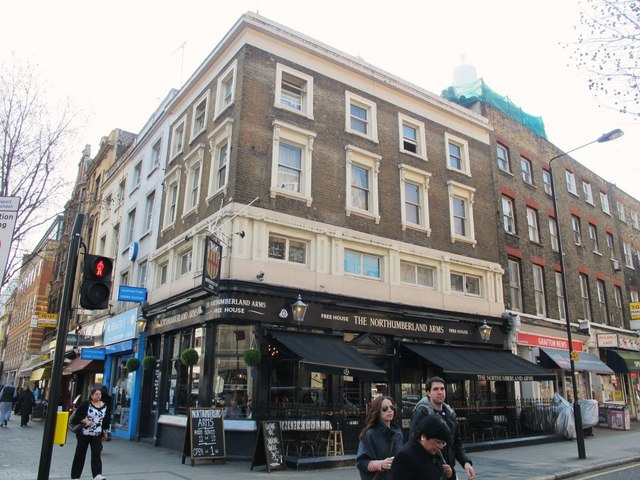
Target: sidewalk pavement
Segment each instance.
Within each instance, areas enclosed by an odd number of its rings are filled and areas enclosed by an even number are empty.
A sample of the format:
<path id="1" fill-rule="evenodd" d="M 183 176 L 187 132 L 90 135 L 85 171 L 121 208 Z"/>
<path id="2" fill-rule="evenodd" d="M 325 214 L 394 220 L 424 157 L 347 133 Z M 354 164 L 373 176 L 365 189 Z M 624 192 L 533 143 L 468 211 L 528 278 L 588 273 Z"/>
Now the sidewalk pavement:
<path id="1" fill-rule="evenodd" d="M 578 474 L 620 464 L 640 461 L 640 423 L 632 422 L 632 431 L 620 431 L 594 427 L 594 436 L 585 437 L 587 459 L 578 460 L 576 441 L 563 441 L 544 444 L 471 453 L 477 479 L 550 480 L 567 478 L 572 474 Z M 105 444 L 102 455 L 104 476 L 110 480 L 171 480 L 180 479 L 201 480 L 210 478 L 237 480 L 283 479 L 292 480 L 302 479 L 319 480 L 329 476 L 334 480 L 357 480 L 359 476 L 354 466 L 329 470 L 299 471 L 291 470 L 267 472 L 264 466 L 257 467 L 251 472 L 249 461 L 225 461 L 197 460 L 193 467 L 188 457 L 183 465 L 180 451 L 156 447 L 140 442 L 131 442 L 115 439 Z M 38 473 L 44 422 L 31 421 L 26 429 L 19 426 L 20 418 L 12 417 L 7 427 L 0 429 L 0 480 L 34 480 Z M 70 467 L 76 443 L 75 436 L 70 435 L 65 446 L 54 445 L 49 480 L 70 479 Z M 90 478 L 90 456 L 88 452 L 82 479 Z"/>

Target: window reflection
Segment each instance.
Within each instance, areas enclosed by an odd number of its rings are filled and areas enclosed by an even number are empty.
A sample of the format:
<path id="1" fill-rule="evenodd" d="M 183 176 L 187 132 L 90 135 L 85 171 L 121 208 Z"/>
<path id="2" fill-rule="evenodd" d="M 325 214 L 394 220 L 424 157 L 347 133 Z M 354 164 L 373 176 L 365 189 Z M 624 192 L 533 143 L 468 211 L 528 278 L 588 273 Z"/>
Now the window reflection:
<path id="1" fill-rule="evenodd" d="M 250 326 L 227 325 L 220 325 L 217 330 L 216 343 L 216 354 L 214 362 L 214 376 L 213 391 L 214 405 L 223 408 L 227 419 L 251 418 L 251 408 L 253 377 L 257 372 L 255 368 L 246 367 L 243 356 L 244 351 L 251 347 L 251 338 L 252 332 Z"/>

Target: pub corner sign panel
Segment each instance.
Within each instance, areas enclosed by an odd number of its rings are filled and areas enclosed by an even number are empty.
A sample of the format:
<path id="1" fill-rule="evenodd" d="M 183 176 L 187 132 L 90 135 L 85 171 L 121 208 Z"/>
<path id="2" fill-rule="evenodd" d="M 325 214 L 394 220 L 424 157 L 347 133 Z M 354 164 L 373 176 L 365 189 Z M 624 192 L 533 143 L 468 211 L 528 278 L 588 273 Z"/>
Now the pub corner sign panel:
<path id="1" fill-rule="evenodd" d="M 198 306 L 182 312 L 173 314 L 160 314 L 154 324 L 163 329 L 187 324 L 197 317 L 197 322 L 220 319 L 236 319 L 248 321 L 272 323 L 279 322 L 302 327 L 317 328 L 331 328 L 335 330 L 356 331 L 436 340 L 470 342 L 481 342 L 478 328 L 480 319 L 473 321 L 456 321 L 441 319 L 410 320 L 403 317 L 401 313 L 377 313 L 373 310 L 365 312 L 355 312 L 351 310 L 342 310 L 327 304 L 309 304 L 304 320 L 300 324 L 294 320 L 290 308 L 291 298 L 280 298 L 237 292 L 224 292 L 223 295 L 211 299 L 203 306 Z M 504 340 L 504 333 L 501 328 L 493 328 L 488 342 L 482 342 L 488 345 L 501 345 Z"/>
<path id="2" fill-rule="evenodd" d="M 219 293 L 220 274 L 221 270 L 222 249 L 222 245 L 215 240 L 213 236 L 208 236 L 205 241 L 204 262 L 203 266 L 202 287 L 204 290 L 212 294 L 218 295 Z"/>

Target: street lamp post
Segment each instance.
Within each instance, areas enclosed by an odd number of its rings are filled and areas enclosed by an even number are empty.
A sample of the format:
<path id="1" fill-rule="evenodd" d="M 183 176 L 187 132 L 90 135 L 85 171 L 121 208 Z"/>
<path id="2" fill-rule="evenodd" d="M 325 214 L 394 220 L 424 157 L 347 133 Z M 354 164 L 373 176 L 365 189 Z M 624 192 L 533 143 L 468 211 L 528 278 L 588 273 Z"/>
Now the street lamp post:
<path id="1" fill-rule="evenodd" d="M 581 411 L 578 401 L 575 363 L 573 356 L 573 348 L 571 326 L 569 315 L 569 311 L 566 276 L 561 232 L 558 212 L 555 182 L 552 168 L 552 162 L 557 159 L 577 150 L 597 142 L 602 143 L 617 139 L 623 135 L 623 131 L 618 128 L 608 133 L 604 134 L 597 139 L 551 158 L 548 163 L 551 187 L 551 193 L 553 204 L 553 209 L 557 232 L 559 261 L 561 274 L 566 326 L 570 364 L 571 380 L 573 392 L 573 407 L 577 446 L 579 459 L 585 459 L 586 455 Z"/>

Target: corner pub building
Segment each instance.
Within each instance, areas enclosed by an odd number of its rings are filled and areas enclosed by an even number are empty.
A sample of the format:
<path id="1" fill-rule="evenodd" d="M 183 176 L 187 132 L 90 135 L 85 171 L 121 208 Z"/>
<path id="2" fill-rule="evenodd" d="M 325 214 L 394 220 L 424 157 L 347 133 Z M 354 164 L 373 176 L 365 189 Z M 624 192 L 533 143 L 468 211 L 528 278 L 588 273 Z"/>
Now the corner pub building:
<path id="1" fill-rule="evenodd" d="M 448 381 L 448 398 L 463 414 L 468 439 L 520 434 L 518 422 L 506 422 L 523 414 L 521 384 L 555 378 L 548 371 L 509 352 L 509 322 L 503 319 L 502 274 L 496 247 L 496 223 L 491 175 L 490 128 L 486 119 L 361 61 L 252 13 L 244 14 L 166 108 L 173 121 L 170 133 L 157 249 L 150 259 L 152 284 L 142 314 L 146 322 L 144 353 L 160 360 L 155 371 L 144 373 L 139 435 L 163 446 L 181 448 L 190 407 L 216 406 L 224 409 L 227 456 L 251 457 L 260 420 L 282 419 L 287 454 L 318 455 L 329 430 L 342 432 L 344 453 L 355 453 L 369 399 L 383 392 L 397 401 L 405 428 L 414 404 L 424 395 L 426 378 L 438 373 Z M 179 355 L 189 347 L 199 352 L 199 362 L 187 368 Z M 243 358 L 250 349 L 259 351 L 260 365 L 248 366 Z M 210 276 L 211 262 L 205 260 L 214 246 L 219 267 Z M 313 438 L 292 431 L 311 427 Z"/>

